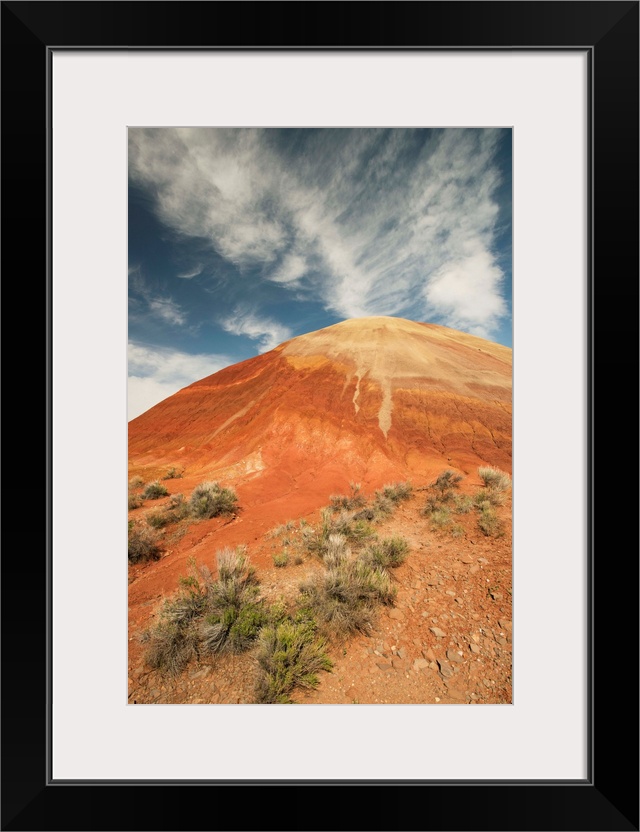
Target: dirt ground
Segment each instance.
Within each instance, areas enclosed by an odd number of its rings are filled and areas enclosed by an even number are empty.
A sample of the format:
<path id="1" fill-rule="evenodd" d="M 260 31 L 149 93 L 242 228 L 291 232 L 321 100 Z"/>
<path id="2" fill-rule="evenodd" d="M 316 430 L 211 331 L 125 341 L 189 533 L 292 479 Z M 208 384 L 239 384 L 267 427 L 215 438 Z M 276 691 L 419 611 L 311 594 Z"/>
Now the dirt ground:
<path id="1" fill-rule="evenodd" d="M 506 704 L 512 702 L 512 551 L 510 498 L 497 510 L 505 531 L 501 537 L 486 537 L 477 526 L 477 512 L 456 516 L 459 536 L 431 529 L 429 519 L 421 514 L 426 494 L 417 489 L 411 499 L 399 506 L 391 517 L 374 527 L 381 538 L 399 534 L 409 542 L 410 551 L 405 563 L 391 572 L 398 593 L 395 606 L 382 608 L 372 631 L 330 646 L 333 671 L 320 673 L 320 684 L 316 690 L 295 690 L 293 701 L 303 704 Z M 215 520 L 191 524 L 167 537 L 167 550 L 159 561 L 129 568 L 129 704 L 253 703 L 257 672 L 254 653 L 221 656 L 190 665 L 178 678 L 166 677 L 145 667 L 140 637 L 145 628 L 153 624 L 162 600 L 177 589 L 179 574 L 186 574 L 188 556 L 214 567 L 216 551 L 226 545 L 248 544 L 248 556 L 256 568 L 262 592 L 267 600 L 296 598 L 300 583 L 321 565 L 314 556 L 307 554 L 300 564 L 291 559 L 285 568 L 275 568 L 271 557 L 281 544 L 262 524 L 247 525 L 240 516 L 231 521 Z M 132 518 L 163 504 L 163 499 L 130 513 Z M 173 493 L 181 489 L 181 480 L 167 482 Z M 309 523 L 317 519 L 317 513 L 306 515 Z"/>

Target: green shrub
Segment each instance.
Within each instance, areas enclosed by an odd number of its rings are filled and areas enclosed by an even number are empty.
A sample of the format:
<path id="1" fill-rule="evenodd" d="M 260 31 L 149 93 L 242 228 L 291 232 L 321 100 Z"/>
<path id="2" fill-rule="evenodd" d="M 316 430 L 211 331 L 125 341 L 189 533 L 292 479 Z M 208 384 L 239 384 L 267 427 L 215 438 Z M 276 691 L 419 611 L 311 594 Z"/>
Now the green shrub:
<path id="1" fill-rule="evenodd" d="M 166 487 L 156 480 L 148 484 L 145 488 L 142 496 L 146 499 L 159 499 L 160 497 L 167 496 L 169 492 Z"/>
<path id="2" fill-rule="evenodd" d="M 148 632 L 145 639 L 148 643 L 145 655 L 145 661 L 152 668 L 173 675 L 178 675 L 192 659 L 196 658 L 198 654 L 198 635 L 192 623 L 182 625 L 163 620 L 153 630 Z"/>
<path id="3" fill-rule="evenodd" d="M 166 512 L 160 510 L 158 511 L 150 512 L 146 517 L 147 524 L 153 528 L 159 529 L 169 524 L 171 521 Z"/>
<path id="4" fill-rule="evenodd" d="M 305 600 L 305 604 L 311 611 L 320 628 L 332 636 L 343 637 L 358 631 L 369 632 L 375 617 L 376 606 L 380 604 L 392 605 L 395 597 L 395 590 L 392 586 L 389 575 L 385 570 L 374 567 L 358 559 L 343 562 L 314 577 L 300 588 Z"/>
<path id="5" fill-rule="evenodd" d="M 260 673 L 256 693 L 257 701 L 261 703 L 289 703 L 291 694 L 296 687 L 315 688 L 319 682 L 317 674 L 322 670 L 327 671 L 333 666 L 325 651 L 326 641 L 317 635 L 314 621 L 285 619 L 277 623 L 264 627 L 259 636 L 257 658 Z"/>
<path id="6" fill-rule="evenodd" d="M 481 509 L 478 519 L 478 526 L 485 536 L 498 537 L 503 534 L 503 526 L 494 509 L 490 504 L 485 503 Z"/>
<path id="7" fill-rule="evenodd" d="M 189 510 L 192 515 L 201 519 L 207 519 L 223 515 L 233 514 L 237 509 L 238 498 L 232 489 L 222 487 L 216 482 L 203 482 L 197 486 L 192 493 L 189 502 Z"/>
<path id="8" fill-rule="evenodd" d="M 376 496 L 379 496 L 388 500 L 394 505 L 407 500 L 412 496 L 413 488 L 409 481 L 392 484 L 388 484 L 383 487 L 381 491 L 376 492 Z"/>
<path id="9" fill-rule="evenodd" d="M 283 551 L 279 553 L 273 554 L 273 562 L 275 567 L 281 568 L 286 567 L 289 562 L 289 557 L 288 553 Z"/>
<path id="10" fill-rule="evenodd" d="M 328 567 L 334 567 L 345 561 L 349 555 L 349 550 L 346 545 L 346 536 L 336 533 L 328 536 L 323 553 L 323 562 Z"/>
<path id="11" fill-rule="evenodd" d="M 499 506 L 504 504 L 505 500 L 505 496 L 504 492 L 491 488 L 481 488 L 474 496 L 474 500 L 476 507 L 481 508 L 483 504 L 487 503 L 493 506 Z"/>
<path id="12" fill-rule="evenodd" d="M 456 538 L 464 536 L 465 532 L 464 527 L 459 524 L 453 524 L 450 529 L 451 535 Z"/>
<path id="13" fill-rule="evenodd" d="M 346 495 L 332 495 L 330 498 L 331 505 L 334 510 L 352 510 L 360 508 L 365 505 L 366 501 L 365 497 L 361 492 L 361 485 L 358 483 L 350 483 L 350 494 Z"/>
<path id="14" fill-rule="evenodd" d="M 401 565 L 406 559 L 409 550 L 409 546 L 406 540 L 400 537 L 391 537 L 393 538 L 383 539 L 370 544 L 361 555 L 361 559 L 365 562 L 374 567 L 381 568 L 395 568 Z"/>
<path id="15" fill-rule="evenodd" d="M 443 504 L 439 498 L 436 494 L 429 494 L 425 503 L 421 511 L 424 516 L 430 517 L 436 512 L 443 508 Z"/>
<path id="16" fill-rule="evenodd" d="M 128 537 L 128 559 L 129 563 L 137 563 L 142 561 L 159 559 L 162 550 L 159 537 L 150 529 L 140 525 L 135 524 L 129 526 Z"/>
<path id="17" fill-rule="evenodd" d="M 479 467 L 478 474 L 482 480 L 486 488 L 500 492 L 507 490 L 511 484 L 511 480 L 508 474 L 498 469 L 491 467 Z"/>
<path id="18" fill-rule="evenodd" d="M 367 539 L 375 535 L 375 533 L 371 526 L 364 520 L 355 518 L 355 513 L 346 511 L 341 511 L 338 515 L 331 518 L 328 527 L 328 534 L 338 534 L 342 535 L 348 540 L 359 542 Z"/>
<path id="19" fill-rule="evenodd" d="M 139 476 L 135 476 L 129 480 L 129 488 L 130 490 L 141 488 L 144 484 L 144 480 Z"/>
<path id="20" fill-rule="evenodd" d="M 280 537 L 286 533 L 294 529 L 295 525 L 294 521 L 290 520 L 270 530 L 265 536 L 265 537 L 269 539 L 277 537 Z"/>
<path id="21" fill-rule="evenodd" d="M 182 478 L 183 474 L 183 471 L 179 469 L 172 465 L 167 471 L 167 472 L 163 478 L 165 480 L 173 479 L 178 478 Z"/>
<path id="22" fill-rule="evenodd" d="M 456 495 L 454 499 L 453 508 L 455 514 L 466 514 L 470 512 L 474 505 L 474 501 L 473 498 L 467 495 Z"/>
<path id="23" fill-rule="evenodd" d="M 153 667 L 169 673 L 179 673 L 192 658 L 212 653 L 227 652 L 240 652 L 250 647 L 268 617 L 264 610 L 253 567 L 249 563 L 243 546 L 235 550 L 226 549 L 217 553 L 218 579 L 214 580 L 210 570 L 204 565 L 197 568 L 194 560 L 190 560 L 190 575 L 180 577 L 180 591 L 176 597 L 164 603 L 159 616 L 159 623 L 144 635 L 148 646 L 144 659 Z"/>
<path id="24" fill-rule="evenodd" d="M 454 490 L 459 488 L 459 483 L 462 481 L 463 477 L 450 470 L 446 470 L 440 474 L 437 478 L 429 487 L 432 491 L 443 502 L 451 502 L 454 498 Z"/>
<path id="25" fill-rule="evenodd" d="M 128 498 L 128 510 L 134 510 L 142 506 L 143 502 L 142 498 L 138 495 L 129 493 Z"/>
<path id="26" fill-rule="evenodd" d="M 166 506 L 148 514 L 146 519 L 148 524 L 155 528 L 162 528 L 170 524 L 178 522 L 183 519 L 188 515 L 188 509 L 182 494 L 178 494 L 172 496 Z"/>
<path id="27" fill-rule="evenodd" d="M 430 520 L 431 528 L 435 530 L 441 530 L 451 523 L 451 517 L 450 510 L 444 506 L 437 509 L 431 513 Z"/>

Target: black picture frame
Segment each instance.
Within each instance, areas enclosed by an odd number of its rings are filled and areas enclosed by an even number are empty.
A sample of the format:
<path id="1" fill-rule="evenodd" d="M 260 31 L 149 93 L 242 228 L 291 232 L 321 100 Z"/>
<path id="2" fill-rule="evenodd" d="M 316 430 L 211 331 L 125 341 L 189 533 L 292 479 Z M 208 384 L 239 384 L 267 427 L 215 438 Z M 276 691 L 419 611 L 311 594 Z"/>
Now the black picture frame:
<path id="1" fill-rule="evenodd" d="M 4 383 L 19 395 L 21 417 L 30 386 L 41 389 L 33 412 L 47 414 L 42 443 L 30 442 L 19 466 L 30 475 L 46 462 L 47 522 L 42 535 L 6 549 L 3 561 L 2 830 L 244 829 L 638 830 L 638 546 L 628 544 L 629 529 L 636 529 L 636 469 L 638 349 L 638 2 L 480 2 L 2 2 L 3 262 L 5 304 L 18 275 L 39 287 L 29 301 L 34 323 L 32 339 L 41 346 L 45 362 L 26 386 L 9 352 Z M 411 49 L 582 49 L 590 60 L 589 213 L 590 219 L 588 401 L 589 588 L 589 769 L 586 781 L 451 781 L 193 782 L 62 783 L 49 780 L 51 520 L 51 265 L 49 196 L 50 60 L 53 49 L 180 48 Z M 586 487 L 573 481 L 570 471 L 558 471 L 554 489 Z M 25 428 L 8 414 L 7 436 L 20 435 Z M 630 387 L 621 391 L 616 371 L 622 363 Z M 554 696 L 562 696 L 562 679 L 553 679 Z M 33 518 L 26 515 L 23 527 L 32 528 Z"/>

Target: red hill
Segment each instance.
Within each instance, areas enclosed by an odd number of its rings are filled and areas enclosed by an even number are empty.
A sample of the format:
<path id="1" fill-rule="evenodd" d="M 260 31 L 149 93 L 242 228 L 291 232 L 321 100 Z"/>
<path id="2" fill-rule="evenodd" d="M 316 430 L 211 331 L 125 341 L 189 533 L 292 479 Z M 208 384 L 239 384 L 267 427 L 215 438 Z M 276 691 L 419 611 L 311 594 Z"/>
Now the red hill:
<path id="1" fill-rule="evenodd" d="M 299 510 L 309 510 L 325 503 L 328 494 L 355 480 L 372 489 L 391 479 L 427 478 L 449 467 L 473 476 L 478 465 L 494 465 L 511 472 L 512 352 L 506 347 L 444 327 L 388 317 L 353 319 L 289 340 L 268 353 L 233 365 L 185 388 L 132 421 L 129 426 L 129 460 L 132 473 L 161 471 L 172 464 L 184 467 L 189 482 L 212 478 L 239 487 L 243 506 L 281 500 L 294 502 Z"/>

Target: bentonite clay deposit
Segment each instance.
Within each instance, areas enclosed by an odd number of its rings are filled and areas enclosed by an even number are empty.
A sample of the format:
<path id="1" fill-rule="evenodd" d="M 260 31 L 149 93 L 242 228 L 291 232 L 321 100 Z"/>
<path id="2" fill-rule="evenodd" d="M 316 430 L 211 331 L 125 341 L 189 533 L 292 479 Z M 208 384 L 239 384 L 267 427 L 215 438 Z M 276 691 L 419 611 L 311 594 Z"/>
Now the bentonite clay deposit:
<path id="1" fill-rule="evenodd" d="M 477 510 L 462 512 L 440 528 L 423 511 L 432 483 L 446 470 L 461 478 L 455 493 L 473 499 L 484 485 L 477 469 L 489 466 L 511 475 L 512 423 L 512 358 L 506 347 L 444 327 L 385 317 L 354 319 L 289 340 L 270 352 L 226 368 L 185 388 L 129 423 L 129 477 L 162 481 L 170 494 L 130 511 L 129 520 L 140 523 L 179 492 L 187 496 L 202 481 L 216 481 L 238 494 L 238 512 L 206 520 L 185 520 L 162 529 L 162 557 L 129 566 L 129 703 L 253 703 L 257 664 L 252 649 L 194 659 L 179 675 L 167 675 L 146 665 L 142 634 L 157 621 L 162 601 L 175 593 L 192 557 L 215 572 L 217 551 L 245 544 L 265 601 L 295 603 L 301 583 L 323 567 L 319 558 L 296 548 L 301 522 L 314 526 L 333 495 L 348 493 L 353 482 L 367 499 L 388 483 L 411 482 L 412 495 L 374 525 L 378 537 L 402 536 L 410 546 L 405 562 L 391 571 L 396 601 L 380 609 L 370 630 L 328 643 L 332 671 L 319 673 L 317 688 L 295 688 L 290 700 L 303 703 L 510 703 L 512 698 L 511 489 L 495 507 L 501 534 L 486 534 L 479 526 Z M 299 554 L 283 568 L 275 567 L 273 555 L 288 545 Z M 170 466 L 180 470 L 182 477 L 162 480 Z"/>

